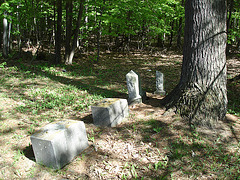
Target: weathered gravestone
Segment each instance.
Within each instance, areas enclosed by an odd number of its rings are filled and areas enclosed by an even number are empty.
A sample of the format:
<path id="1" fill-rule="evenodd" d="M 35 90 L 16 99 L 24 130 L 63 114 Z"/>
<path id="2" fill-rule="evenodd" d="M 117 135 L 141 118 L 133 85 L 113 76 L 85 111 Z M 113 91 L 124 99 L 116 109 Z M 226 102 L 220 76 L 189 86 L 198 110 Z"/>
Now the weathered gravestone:
<path id="1" fill-rule="evenodd" d="M 146 93 L 144 92 L 143 91 L 141 87 L 141 83 L 140 78 L 138 74 L 132 70 L 126 75 L 126 76 L 128 92 L 129 97 L 128 99 L 128 103 L 131 104 L 138 103 L 142 103 L 142 100 L 146 97 Z"/>
<path id="2" fill-rule="evenodd" d="M 167 93 L 164 91 L 164 77 L 163 73 L 162 73 L 158 71 L 156 71 L 156 92 L 155 90 L 154 94 L 158 94 L 162 96 L 163 96 Z"/>
<path id="3" fill-rule="evenodd" d="M 42 128 L 30 137 L 35 157 L 37 163 L 56 169 L 60 169 L 61 168 L 68 163 L 77 155 L 81 152 L 88 147 L 88 141 L 86 132 L 85 125 L 82 121 L 67 120 L 51 123 Z"/>
<path id="4" fill-rule="evenodd" d="M 121 123 L 121 121 L 129 115 L 128 104 L 126 99 L 112 98 L 107 98 L 91 106 L 93 119 L 93 123 L 98 126 L 105 126 L 114 127 Z"/>

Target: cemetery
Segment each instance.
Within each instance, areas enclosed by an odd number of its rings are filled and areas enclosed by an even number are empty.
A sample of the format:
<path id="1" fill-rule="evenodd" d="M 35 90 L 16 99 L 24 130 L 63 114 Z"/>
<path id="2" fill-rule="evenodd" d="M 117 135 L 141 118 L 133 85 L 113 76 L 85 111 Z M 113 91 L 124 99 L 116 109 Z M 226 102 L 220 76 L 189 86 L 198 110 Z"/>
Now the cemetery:
<path id="1" fill-rule="evenodd" d="M 64 1 L 60 0 L 48 1 L 11 0 L 0 2 L 1 27 L 0 52 L 0 180 L 24 179 L 35 180 L 126 180 L 135 179 L 139 180 L 172 179 L 188 180 L 204 179 L 240 179 L 240 22 L 240 2 L 236 0 L 226 1 L 195 0 L 189 1 L 179 0 L 149 1 L 124 0 L 114 1 L 70 0 Z"/>
<path id="2" fill-rule="evenodd" d="M 1 133 L 5 140 L 2 139 L 0 162 L 5 165 L 2 171 L 1 177 L 33 177 L 38 176 L 45 179 L 54 178 L 82 179 L 101 178 L 110 179 L 116 177 L 120 179 L 124 178 L 153 177 L 158 176 L 167 171 L 169 167 L 174 168 L 172 172 L 180 173 L 182 177 L 188 177 L 175 168 L 174 164 L 179 163 L 182 167 L 188 166 L 184 160 L 179 161 L 182 157 L 188 158 L 199 167 L 211 160 L 203 157 L 205 153 L 216 153 L 221 158 L 226 158 L 225 149 L 216 149 L 212 146 L 205 146 L 210 137 L 193 134 L 188 130 L 188 124 L 181 120 L 181 117 L 165 110 L 160 104 L 161 99 L 165 97 L 173 87 L 172 83 L 177 84 L 178 78 L 172 72 L 180 73 L 180 64 L 176 63 L 175 67 L 170 70 L 166 63 L 166 59 L 160 57 L 161 69 L 154 69 L 152 65 L 153 59 L 142 59 L 136 55 L 140 60 L 149 62 L 143 71 L 142 66 L 130 65 L 123 71 L 113 60 L 105 65 L 106 69 L 101 70 L 101 65 L 90 69 L 87 64 L 77 69 L 78 75 L 73 77 L 71 73 L 76 71 L 70 67 L 64 67 L 65 72 L 60 68 L 49 68 L 42 66 L 43 71 L 38 76 L 30 74 L 32 83 L 31 87 L 20 85 L 29 81 L 10 81 L 27 93 L 31 101 L 25 100 L 22 104 L 8 98 L 1 97 L 3 111 L 1 117 Z M 230 130 L 226 128 L 221 131 L 222 138 L 226 140 L 234 138 Z M 173 55 L 166 56 L 173 62 L 181 61 L 181 56 Z M 226 117 L 232 121 L 237 122 L 239 118 L 230 114 Z M 12 78 L 11 74 L 15 72 L 9 68 L 4 78 Z M 236 123 L 234 127 L 237 137 L 239 136 Z M 195 138 L 200 138 L 195 144 L 191 144 Z M 14 151 L 12 162 L 8 157 Z M 220 136 L 213 133 L 211 137 L 219 138 Z M 16 167 L 21 174 L 17 173 L 12 167 Z M 18 91 L 9 91 L 12 96 Z M 186 168 L 184 172 L 194 172 Z M 105 70 L 113 67 L 115 71 Z M 204 160 L 195 162 L 200 157 Z M 234 143 L 232 146 L 227 143 L 228 147 L 234 147 Z M 183 139 L 184 134 L 189 138 Z M 231 157 L 239 157 L 232 154 Z M 11 115 L 11 111 L 16 112 Z M 9 164 L 13 162 L 14 166 Z M 41 77 L 45 77 L 37 81 Z"/>
<path id="3" fill-rule="evenodd" d="M 88 147 L 88 141 L 85 126 L 83 122 L 81 121 L 66 120 L 64 121 L 56 122 L 49 124 L 42 128 L 30 137 L 34 153 L 35 158 L 37 163 L 43 165 L 56 169 L 60 169 L 70 162 L 76 156 Z M 115 127 L 120 124 L 122 120 L 127 118 L 129 114 L 128 104 L 132 105 L 136 103 L 142 103 L 142 99 L 146 99 L 146 93 L 143 92 L 141 85 L 141 80 L 138 74 L 131 70 L 126 76 L 128 90 L 129 100 L 116 98 L 106 98 L 99 102 L 97 102 L 91 106 L 91 108 L 93 119 L 93 124 L 97 126 L 108 127 Z M 160 86 L 162 89 L 157 89 L 159 91 L 159 90 L 163 91 L 163 75 L 161 73 L 161 80 L 159 81 L 157 76 L 156 85 L 157 88 Z M 158 77 L 159 72 L 156 70 L 156 74 Z"/>

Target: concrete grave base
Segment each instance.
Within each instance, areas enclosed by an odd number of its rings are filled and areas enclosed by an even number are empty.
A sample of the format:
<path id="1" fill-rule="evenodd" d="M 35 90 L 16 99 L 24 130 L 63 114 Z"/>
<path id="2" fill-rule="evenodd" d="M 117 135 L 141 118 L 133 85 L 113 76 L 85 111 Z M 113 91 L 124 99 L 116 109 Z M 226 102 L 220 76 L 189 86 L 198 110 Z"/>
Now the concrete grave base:
<path id="1" fill-rule="evenodd" d="M 157 95 L 165 96 L 167 94 L 165 93 L 167 92 L 158 90 L 153 93 L 155 94 L 159 94 Z"/>
<path id="2" fill-rule="evenodd" d="M 128 105 L 131 106 L 135 104 L 139 104 L 143 102 L 141 101 L 143 101 L 141 97 L 139 98 L 129 99 L 128 97 Z"/>
<path id="3" fill-rule="evenodd" d="M 88 147 L 88 141 L 86 132 L 85 125 L 82 121 L 67 120 L 51 123 L 42 128 L 30 137 L 35 157 L 37 163 L 56 169 L 60 169 L 61 168 L 68 163 L 77 155 L 82 151 Z"/>
<path id="4" fill-rule="evenodd" d="M 92 106 L 91 105 L 93 120 L 94 124 L 100 126 L 105 126 L 114 127 L 121 123 L 121 121 L 129 115 L 128 104 L 127 100 L 126 99 L 112 98 L 107 98 L 97 103 Z"/>

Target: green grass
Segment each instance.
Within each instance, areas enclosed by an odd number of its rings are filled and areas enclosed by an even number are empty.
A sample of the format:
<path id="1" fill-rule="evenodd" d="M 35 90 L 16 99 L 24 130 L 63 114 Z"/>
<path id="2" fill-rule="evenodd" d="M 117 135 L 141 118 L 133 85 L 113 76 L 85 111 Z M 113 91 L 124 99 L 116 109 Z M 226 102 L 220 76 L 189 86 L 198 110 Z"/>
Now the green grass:
<path id="1" fill-rule="evenodd" d="M 86 68 L 78 65 L 73 67 L 64 65 L 60 66 L 54 66 L 46 64 L 30 66 L 21 63 L 17 66 L 8 66 L 6 62 L 0 63 L 1 73 L 1 79 L 0 81 L 2 90 L 7 88 L 8 92 L 3 94 L 4 96 L 9 97 L 17 101 L 22 101 L 23 103 L 15 108 L 16 112 L 27 113 L 33 115 L 40 115 L 44 112 L 53 110 L 56 111 L 60 111 L 64 114 L 68 114 L 70 110 L 75 112 L 88 110 L 89 106 L 95 102 L 105 97 L 114 97 L 119 93 L 106 88 L 113 86 L 104 80 L 110 74 L 100 73 L 96 74 L 91 66 Z M 121 87 L 120 90 L 124 89 L 126 93 L 126 87 Z M 63 69 L 68 69 L 65 71 L 61 70 Z M 76 77 L 79 80 L 75 80 Z"/>
<path id="2" fill-rule="evenodd" d="M 10 137 L 7 141 L 2 143 L 10 146 L 15 141 L 17 142 L 32 135 L 36 129 L 47 123 L 66 118 L 81 120 L 86 117 L 81 114 L 90 114 L 90 106 L 94 103 L 106 97 L 120 97 L 127 98 L 127 87 L 125 81 L 125 74 L 129 69 L 124 71 L 121 65 L 112 63 L 113 69 L 103 66 L 96 66 L 77 64 L 70 66 L 63 65 L 55 66 L 47 63 L 34 65 L 30 65 L 26 64 L 22 61 L 18 61 L 13 65 L 9 62 L 4 62 L 0 63 L 0 98 L 7 104 L 11 104 L 11 109 L 5 109 L 3 104 L 0 108 L 0 133 L 1 137 L 8 136 Z M 178 127 L 173 124 L 154 119 L 154 115 L 150 117 L 153 119 L 139 119 L 136 114 L 130 113 L 130 118 L 132 121 L 125 124 L 121 127 L 108 129 L 88 126 L 88 138 L 91 143 L 100 143 L 100 140 L 110 140 L 106 142 L 113 144 L 118 143 L 124 146 L 124 143 L 128 144 L 131 149 L 126 146 L 126 152 L 131 153 L 133 149 L 133 155 L 140 155 L 135 159 L 125 159 L 116 152 L 107 151 L 106 149 L 102 150 L 103 144 L 99 144 L 93 154 L 85 152 L 79 156 L 72 164 L 86 161 L 87 166 L 90 159 L 92 163 L 96 159 L 100 167 L 110 168 L 118 165 L 119 179 L 141 179 L 145 176 L 150 179 L 173 179 L 177 177 L 196 179 L 200 177 L 214 175 L 214 178 L 225 179 L 240 179 L 240 144 L 234 144 L 231 142 L 224 142 L 216 141 L 210 144 L 208 139 L 203 137 L 196 132 L 189 132 L 182 127 Z M 34 166 L 28 170 L 28 177 L 33 177 L 40 172 L 49 173 L 57 179 L 65 177 L 69 174 L 68 167 L 61 170 L 55 171 L 45 167 L 39 166 Z M 229 99 L 228 112 L 240 116 L 240 103 L 237 92 L 229 88 L 228 93 Z M 18 149 L 21 144 L 10 148 L 9 151 L 13 151 L 12 156 L 13 162 L 9 166 L 16 166 L 21 159 L 26 158 L 22 149 Z M 103 168 L 103 173 L 98 175 L 103 177 L 111 170 Z M 15 127 L 11 126 L 10 121 L 19 121 Z M 173 71 L 168 71 L 167 75 L 169 79 Z M 7 154 L 8 150 L 1 150 L 1 154 Z M 174 122 L 180 121 L 176 116 Z M 114 166 L 112 162 L 120 163 Z M 236 84 L 232 84 L 234 89 Z M 147 66 L 152 63 L 146 63 Z M 15 130 L 19 130 L 17 134 Z M 142 161 L 145 157 L 146 161 Z M 179 172 L 176 176 L 175 172 Z M 141 64 L 139 60 L 137 63 Z"/>

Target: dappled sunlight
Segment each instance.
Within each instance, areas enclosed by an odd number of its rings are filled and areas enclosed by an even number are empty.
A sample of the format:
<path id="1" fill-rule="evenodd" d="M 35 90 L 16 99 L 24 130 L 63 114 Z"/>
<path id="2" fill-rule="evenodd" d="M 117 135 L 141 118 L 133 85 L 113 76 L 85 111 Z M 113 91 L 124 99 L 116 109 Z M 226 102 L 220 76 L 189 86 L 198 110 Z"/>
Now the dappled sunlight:
<path id="1" fill-rule="evenodd" d="M 213 141 L 203 134 L 210 132 L 195 132 L 190 129 L 187 122 L 173 112 L 169 112 L 159 104 L 164 97 L 153 93 L 156 89 L 156 82 L 155 78 L 156 70 L 161 71 L 164 75 L 164 86 L 168 94 L 177 83 L 180 75 L 182 56 L 173 53 L 148 56 L 142 52 L 138 52 L 130 54 L 103 54 L 99 63 L 89 66 L 87 61 L 80 59 L 75 65 L 58 67 L 46 64 L 28 66 L 21 64 L 15 66 L 8 62 L 5 69 L 0 69 L 1 82 L 0 91 L 0 131 L 1 135 L 0 142 L 0 160 L 1 170 L 13 178 L 36 176 L 47 179 L 56 178 L 81 178 L 130 179 L 143 177 L 160 179 L 165 177 L 186 178 L 190 176 L 199 177 L 217 177 L 218 173 L 224 170 L 228 163 L 235 164 L 223 176 L 236 173 L 238 169 L 240 128 L 239 117 L 232 115 L 228 115 L 224 128 L 225 133 L 220 134 L 212 133 Z M 69 119 L 85 122 L 86 129 L 90 146 L 62 169 L 57 172 L 46 167 L 36 164 L 31 147 L 30 136 L 42 127 L 52 122 Z M 94 125 L 90 105 L 106 97 L 128 98 L 127 92 L 126 75 L 131 69 L 140 74 L 143 88 L 146 92 L 148 98 L 142 103 L 129 106 L 130 115 L 119 126 L 112 128 L 106 127 L 102 128 Z M 230 73 L 238 73 L 237 66 L 233 66 Z M 236 82 L 233 82 L 230 87 L 234 90 Z M 220 170 L 215 172 L 216 167 Z"/>

